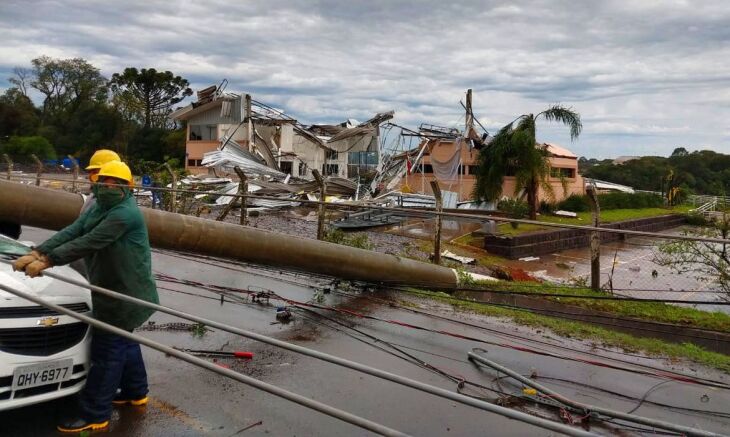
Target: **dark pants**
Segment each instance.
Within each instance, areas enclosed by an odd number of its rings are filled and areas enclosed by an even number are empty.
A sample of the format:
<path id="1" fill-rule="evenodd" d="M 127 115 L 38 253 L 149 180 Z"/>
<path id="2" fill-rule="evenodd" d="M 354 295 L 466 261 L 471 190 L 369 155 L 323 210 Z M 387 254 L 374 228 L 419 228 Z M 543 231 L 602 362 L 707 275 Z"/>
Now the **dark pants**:
<path id="1" fill-rule="evenodd" d="M 116 396 L 117 390 L 121 389 L 120 396 L 124 399 L 138 399 L 144 397 L 148 392 L 147 376 L 139 344 L 125 338 L 98 330 L 94 330 L 91 347 L 91 365 L 87 378 L 86 384 L 80 395 L 81 417 L 89 421 L 104 421 L 110 418 L 112 410 L 112 401 Z"/>

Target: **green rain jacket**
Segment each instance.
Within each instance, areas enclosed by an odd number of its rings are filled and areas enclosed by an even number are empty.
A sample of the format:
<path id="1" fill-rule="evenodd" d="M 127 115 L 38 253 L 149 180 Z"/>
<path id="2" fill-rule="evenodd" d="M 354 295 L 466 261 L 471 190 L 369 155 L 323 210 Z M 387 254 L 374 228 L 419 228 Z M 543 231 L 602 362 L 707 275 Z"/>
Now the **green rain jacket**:
<path id="1" fill-rule="evenodd" d="M 125 196 L 123 200 L 110 208 L 104 208 L 97 203 L 70 225 L 36 248 L 37 251 L 48 256 L 55 265 L 64 265 L 83 257 L 87 268 L 88 281 L 92 284 L 154 303 L 159 303 L 156 286 L 151 272 L 151 261 L 150 248 L 147 230 L 142 214 L 129 191 L 125 189 Z M 153 314 L 154 310 L 92 292 L 93 314 L 97 319 L 126 330 L 131 330 L 140 326 Z"/>

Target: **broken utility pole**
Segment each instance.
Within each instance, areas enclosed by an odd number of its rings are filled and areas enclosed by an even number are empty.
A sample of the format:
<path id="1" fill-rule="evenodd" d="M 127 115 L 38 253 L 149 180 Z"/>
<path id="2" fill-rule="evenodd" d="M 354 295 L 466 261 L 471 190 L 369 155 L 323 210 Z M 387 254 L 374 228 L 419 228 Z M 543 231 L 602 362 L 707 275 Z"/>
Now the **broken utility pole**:
<path id="1" fill-rule="evenodd" d="M 434 245 L 433 264 L 440 264 L 441 252 L 440 248 L 441 244 L 442 216 L 437 214 L 436 219 L 436 226 L 434 240 Z M 435 207 L 437 212 L 441 214 L 443 205 L 442 199 L 442 195 L 438 181 L 435 180 L 430 182 L 435 199 L 436 202 Z"/>
<path id="2" fill-rule="evenodd" d="M 177 189 L 177 177 L 175 173 L 168 163 L 165 163 L 164 166 L 171 177 L 171 185 L 173 189 Z M 176 210 L 177 197 L 176 199 L 176 191 L 170 191 L 170 212 L 174 213 L 178 212 Z"/>
<path id="3" fill-rule="evenodd" d="M 35 154 L 31 154 L 32 159 L 36 162 L 37 168 L 36 180 L 35 184 L 36 186 L 40 186 L 40 181 L 44 167 L 43 168 L 43 164 L 40 160 Z"/>
<path id="4" fill-rule="evenodd" d="M 313 169 L 312 174 L 318 183 L 320 190 L 320 201 L 323 202 L 319 204 L 318 215 L 317 238 L 319 240 L 324 240 L 324 234 L 325 216 L 326 208 L 324 203 L 326 199 L 326 182 L 317 169 Z"/>
<path id="5" fill-rule="evenodd" d="M 9 155 L 4 153 L 3 156 L 7 164 L 7 180 L 11 180 L 11 177 L 13 169 L 13 162 L 9 156 Z"/>
<path id="6" fill-rule="evenodd" d="M 466 104 L 465 127 L 465 131 L 464 136 L 469 139 L 473 126 L 474 121 L 472 107 L 472 89 L 468 89 L 466 97 Z"/>
<path id="7" fill-rule="evenodd" d="M 246 197 L 248 190 L 248 183 L 247 178 L 243 171 L 237 165 L 234 169 L 240 180 L 239 184 L 239 188 L 238 192 L 240 196 L 240 204 L 241 208 L 240 223 L 243 226 L 247 224 L 247 204 Z"/>
<path id="8" fill-rule="evenodd" d="M 246 122 L 246 138 L 248 150 L 250 153 L 254 153 L 254 149 L 253 144 L 254 140 L 254 136 L 252 120 L 252 99 L 250 94 L 245 94 L 245 108 L 244 119 Z"/>
<path id="9" fill-rule="evenodd" d="M 600 234 L 596 231 L 592 231 L 590 235 L 591 269 L 591 288 L 596 291 L 600 290 Z M 592 214 L 592 225 L 595 227 L 599 227 L 600 223 L 600 210 L 595 185 L 591 184 L 586 187 L 586 191 Z"/>
<path id="10" fill-rule="evenodd" d="M 78 192 L 77 185 L 79 174 L 79 167 L 78 162 L 73 156 L 69 155 L 68 154 L 68 158 L 71 160 L 73 172 L 72 170 L 73 177 L 72 186 L 72 190 L 73 194 Z"/>

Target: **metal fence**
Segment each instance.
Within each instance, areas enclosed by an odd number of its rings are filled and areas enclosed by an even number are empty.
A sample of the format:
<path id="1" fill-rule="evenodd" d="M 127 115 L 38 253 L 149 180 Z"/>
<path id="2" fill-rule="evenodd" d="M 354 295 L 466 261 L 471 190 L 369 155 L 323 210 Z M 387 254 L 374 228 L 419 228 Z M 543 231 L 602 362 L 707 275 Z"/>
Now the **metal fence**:
<path id="1" fill-rule="evenodd" d="M 461 270 L 512 281 L 527 292 L 534 290 L 555 294 L 568 293 L 582 294 L 594 284 L 593 288 L 608 297 L 662 301 L 695 307 L 703 310 L 729 312 L 727 284 L 725 280 L 724 242 L 714 230 L 710 227 L 681 226 L 660 231 L 645 232 L 626 229 L 596 229 L 572 224 L 537 222 L 522 220 L 476 211 L 442 211 L 438 208 L 416 210 L 402 207 L 378 205 L 372 201 L 364 201 L 353 204 L 324 203 L 316 200 L 296 199 L 291 202 L 302 207 L 322 207 L 324 214 L 305 214 L 301 210 L 283 209 L 259 211 L 248 206 L 247 215 L 254 226 L 279 232 L 291 232 L 295 235 L 326 238 L 317 222 L 324 221 L 326 226 L 351 213 L 369 211 L 396 218 L 390 225 L 360 232 L 370 248 L 426 261 L 437 262 Z M 547 235 L 562 230 L 572 230 L 582 235 L 585 241 L 592 232 L 619 237 L 599 239 L 597 279 L 592 272 L 592 252 L 587 244 L 511 259 L 497 257 L 486 248 L 484 227 L 491 222 L 490 231 L 500 238 L 508 239 L 527 234 Z M 157 188 L 166 195 L 166 208 L 177 212 L 215 219 L 220 217 L 220 211 L 205 198 L 206 191 L 165 188 Z M 72 191 L 84 191 L 89 184 L 82 176 L 47 174 L 40 175 L 0 172 L 0 177 L 26 183 L 42 182 L 44 186 Z M 260 196 L 250 193 L 231 194 L 231 206 L 240 205 L 240 198 L 249 204 L 254 200 L 282 200 L 275 197 Z M 229 208 L 229 221 L 242 222 L 240 210 Z M 138 204 L 150 207 L 151 197 L 146 194 L 138 196 Z M 691 251 L 696 258 L 689 258 L 681 251 Z M 707 200 L 695 195 L 695 203 Z M 291 226 L 292 219 L 298 219 L 295 226 Z M 215 197 L 221 193 L 206 193 Z M 436 254 L 433 247 L 441 247 Z"/>

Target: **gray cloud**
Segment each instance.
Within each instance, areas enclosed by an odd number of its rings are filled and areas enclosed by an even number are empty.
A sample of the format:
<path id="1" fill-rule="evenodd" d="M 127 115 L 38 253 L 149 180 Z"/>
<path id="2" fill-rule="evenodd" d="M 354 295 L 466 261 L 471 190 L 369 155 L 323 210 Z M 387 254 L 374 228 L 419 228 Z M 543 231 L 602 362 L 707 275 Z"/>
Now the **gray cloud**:
<path id="1" fill-rule="evenodd" d="M 692 149 L 703 145 L 730 153 L 730 137 L 724 123 L 730 115 L 730 28 L 730 6 L 723 1 L 519 1 L 508 4 L 495 1 L 376 1 L 361 2 L 286 0 L 279 2 L 241 2 L 127 1 L 119 3 L 72 0 L 61 3 L 54 1 L 0 2 L 0 33 L 4 36 L 0 54 L 0 88 L 14 66 L 27 65 L 35 56 L 85 57 L 108 76 L 128 66 L 164 68 L 188 78 L 197 89 L 228 77 L 231 90 L 252 92 L 260 99 L 287 110 L 304 122 L 337 121 L 349 117 L 364 119 L 376 111 L 396 109 L 396 121 L 410 126 L 423 122 L 448 125 L 459 122 L 462 112 L 459 103 L 466 88 L 475 89 L 475 111 L 485 126 L 493 131 L 522 113 L 536 112 L 557 101 L 572 106 L 584 116 L 584 134 L 572 146 L 563 127 L 541 124 L 538 132 L 542 140 L 563 143 L 577 153 L 601 157 L 639 153 L 666 154 L 679 145 Z"/>

